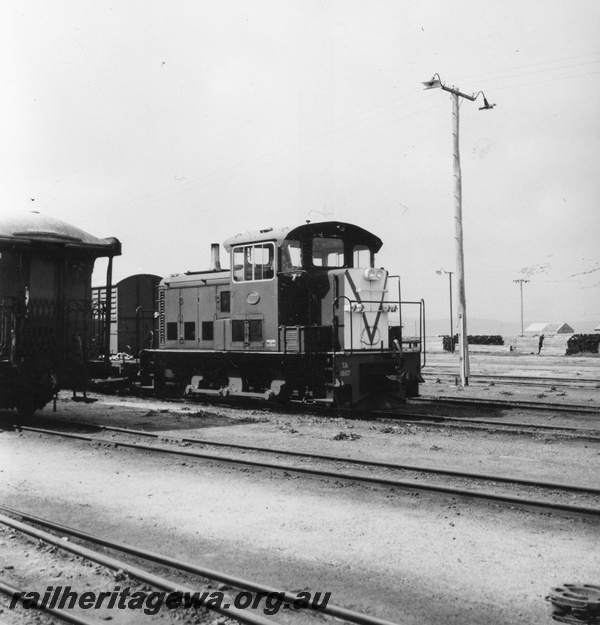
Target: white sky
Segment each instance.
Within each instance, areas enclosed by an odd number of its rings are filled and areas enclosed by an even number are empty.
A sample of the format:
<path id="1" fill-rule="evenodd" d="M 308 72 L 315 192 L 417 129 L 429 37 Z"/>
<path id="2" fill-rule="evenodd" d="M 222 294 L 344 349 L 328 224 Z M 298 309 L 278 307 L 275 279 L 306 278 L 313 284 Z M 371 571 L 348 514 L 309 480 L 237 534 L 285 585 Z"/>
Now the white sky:
<path id="1" fill-rule="evenodd" d="M 116 280 L 141 271 L 163 275 L 208 267 L 209 246 L 243 230 L 327 219 L 355 222 L 384 240 L 378 264 L 402 275 L 405 298 L 426 300 L 430 318 L 447 317 L 448 280 L 435 269 L 455 270 L 451 95 L 439 90 L 424 91 L 421 84 L 437 71 L 444 82 L 470 94 L 482 90 L 496 109 L 479 112 L 482 101 L 462 101 L 460 119 L 467 304 L 468 316 L 520 322 L 519 286 L 512 281 L 525 276 L 525 321 L 600 321 L 600 8 L 599 0 L 321 0 L 129 0 L 117 3 L 95 0 L 19 0 L 0 7 L 0 189 L 2 210 L 35 210 L 68 221 L 99 237 L 116 236 L 123 242 L 123 256 L 114 263 Z"/>

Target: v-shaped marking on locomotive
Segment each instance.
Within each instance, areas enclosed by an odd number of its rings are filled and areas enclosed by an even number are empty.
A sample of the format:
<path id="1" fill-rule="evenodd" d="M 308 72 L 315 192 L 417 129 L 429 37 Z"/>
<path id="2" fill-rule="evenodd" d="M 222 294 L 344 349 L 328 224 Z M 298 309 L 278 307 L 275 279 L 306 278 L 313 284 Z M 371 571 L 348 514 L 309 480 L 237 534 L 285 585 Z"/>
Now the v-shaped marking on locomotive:
<path id="1" fill-rule="evenodd" d="M 381 299 L 379 303 L 379 309 L 377 312 L 373 326 L 370 326 L 367 317 L 366 312 L 362 313 L 365 328 L 370 345 L 373 345 L 375 334 L 378 328 L 378 324 L 381 316 L 383 302 L 385 297 L 388 276 L 386 274 L 382 289 Z M 362 299 L 350 274 L 347 270 L 345 273 L 353 293 L 358 303 L 362 304 L 363 303 Z"/>

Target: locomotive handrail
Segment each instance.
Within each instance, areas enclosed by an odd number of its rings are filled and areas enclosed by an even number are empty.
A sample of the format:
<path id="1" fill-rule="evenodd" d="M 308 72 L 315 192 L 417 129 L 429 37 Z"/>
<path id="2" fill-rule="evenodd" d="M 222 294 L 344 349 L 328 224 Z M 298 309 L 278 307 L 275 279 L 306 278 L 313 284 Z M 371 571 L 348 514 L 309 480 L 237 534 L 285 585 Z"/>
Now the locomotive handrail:
<path id="1" fill-rule="evenodd" d="M 347 300 L 351 307 L 352 301 L 348 296 L 342 295 L 336 297 L 333 301 L 333 311 L 339 308 L 339 300 L 343 299 Z M 332 316 L 334 320 L 334 338 L 336 334 L 337 335 L 339 327 L 339 320 L 334 311 Z M 350 353 L 353 353 L 353 332 L 352 317 L 350 320 Z M 336 344 L 334 339 L 333 346 L 333 351 L 335 355 L 335 346 Z"/>
<path id="2" fill-rule="evenodd" d="M 279 271 L 276 272 L 276 275 L 294 276 L 297 274 L 308 274 L 309 272 L 303 269 L 299 268 L 298 269 L 294 269 Z"/>
<path id="3" fill-rule="evenodd" d="M 390 305 L 397 305 L 400 313 L 400 319 L 402 318 L 401 311 L 403 305 L 415 305 L 419 306 L 419 333 L 418 342 L 420 346 L 420 351 L 422 355 L 422 362 L 421 366 L 424 367 L 426 363 L 426 348 L 425 325 L 425 303 L 423 299 L 419 301 L 412 301 L 390 300 L 383 302 L 379 300 L 351 299 L 346 296 L 339 296 L 334 299 L 333 304 L 334 309 L 339 308 L 339 301 L 344 298 L 350 306 L 354 303 L 367 304 Z M 351 316 L 350 321 L 350 353 L 354 353 L 353 342 L 353 325 Z M 334 314 L 334 319 L 337 317 Z"/>
<path id="4" fill-rule="evenodd" d="M 421 334 L 423 347 L 421 351 L 422 351 L 422 361 L 421 368 L 424 368 L 426 364 L 426 344 L 425 315 L 425 303 L 424 299 L 421 299 L 421 308 L 422 326 L 422 330 Z"/>
<path id="5" fill-rule="evenodd" d="M 402 316 L 402 308 L 401 303 L 402 299 L 401 294 L 401 276 L 399 275 L 390 275 L 387 277 L 391 280 L 393 278 L 397 278 L 398 280 L 398 299 L 400 303 L 399 308 L 399 324 L 401 328 L 403 327 Z"/>
<path id="6" fill-rule="evenodd" d="M 401 304 L 410 305 L 415 305 L 419 306 L 419 324 L 420 342 L 422 346 L 421 350 L 422 356 L 422 362 L 421 367 L 424 367 L 426 363 L 426 335 L 425 312 L 425 302 L 423 298 L 419 301 L 410 301 L 400 302 Z"/>

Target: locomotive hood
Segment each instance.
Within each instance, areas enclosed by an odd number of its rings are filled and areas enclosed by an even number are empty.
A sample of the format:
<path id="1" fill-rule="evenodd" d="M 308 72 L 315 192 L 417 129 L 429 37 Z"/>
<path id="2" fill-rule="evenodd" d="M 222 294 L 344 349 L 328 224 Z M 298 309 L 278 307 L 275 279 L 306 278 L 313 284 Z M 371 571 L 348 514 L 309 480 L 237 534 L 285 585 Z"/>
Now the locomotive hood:
<path id="1" fill-rule="evenodd" d="M 363 243 L 376 252 L 381 248 L 383 241 L 371 233 L 355 225 L 336 221 L 322 222 L 308 223 L 293 227 L 278 227 L 244 232 L 229 238 L 222 244 L 229 253 L 233 246 L 268 241 L 274 241 L 278 248 L 284 240 L 300 240 L 314 235 L 321 236 L 336 235 L 342 233 L 347 237 L 359 243 Z"/>
<path id="2" fill-rule="evenodd" d="M 38 243 L 38 244 L 62 246 L 72 249 L 78 249 L 85 252 L 92 252 L 96 257 L 109 256 L 116 256 L 121 254 L 121 245 L 118 239 L 112 238 L 100 239 L 76 227 L 61 220 L 35 212 L 23 212 L 0 216 L 0 249 L 14 246 L 25 247 Z"/>

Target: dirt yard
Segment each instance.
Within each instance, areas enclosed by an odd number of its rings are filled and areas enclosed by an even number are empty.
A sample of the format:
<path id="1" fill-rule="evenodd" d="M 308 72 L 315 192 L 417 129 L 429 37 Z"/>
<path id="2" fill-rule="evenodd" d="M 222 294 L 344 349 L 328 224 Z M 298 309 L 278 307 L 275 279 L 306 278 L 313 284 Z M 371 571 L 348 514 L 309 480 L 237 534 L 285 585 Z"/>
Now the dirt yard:
<path id="1" fill-rule="evenodd" d="M 89 531 L 292 591 L 304 589 L 332 593 L 330 602 L 403 624 L 506 625 L 550 622 L 545 596 L 551 587 L 567 582 L 600 583 L 600 525 L 591 520 L 480 503 L 474 500 L 413 493 L 210 462 L 92 446 L 82 443 L 5 430 L 0 433 L 0 503 Z M 600 443 L 539 434 L 535 436 L 426 427 L 380 421 L 376 422 L 277 413 L 257 408 L 241 411 L 225 407 L 100 396 L 93 404 L 72 403 L 67 395 L 60 397 L 56 414 L 47 407 L 37 421 L 41 428 L 57 419 L 80 423 L 98 422 L 204 439 L 250 443 L 315 452 L 528 477 L 597 486 L 600 462 Z M 1 579 L 39 591 L 62 580 L 84 589 L 113 587 L 115 576 L 66 556 L 59 559 L 42 547 L 25 557 L 22 539 L 5 531 L 0 534 Z M 509 360 L 505 354 L 472 354 L 473 370 L 525 367 L 566 377 L 598 375 L 598 358 L 575 359 L 523 356 Z M 504 397 L 516 388 L 475 384 L 464 390 L 449 382 L 437 382 L 434 373 L 422 390 L 428 395 Z M 599 405 L 597 389 L 569 389 L 559 401 Z M 181 613 L 143 617 L 189 623 L 219 621 L 220 617 Z M 117 610 L 87 615 L 122 623 L 141 622 L 140 614 Z M 0 617 L 10 623 L 30 623 L 31 613 L 8 610 L 3 600 Z M 454 367 L 453 356 L 433 353 L 431 359 L 441 366 Z M 534 400 L 541 390 L 527 387 L 517 395 Z M 282 611 L 271 619 L 285 624 L 290 617 Z M 306 623 L 321 620 L 306 613 Z"/>

